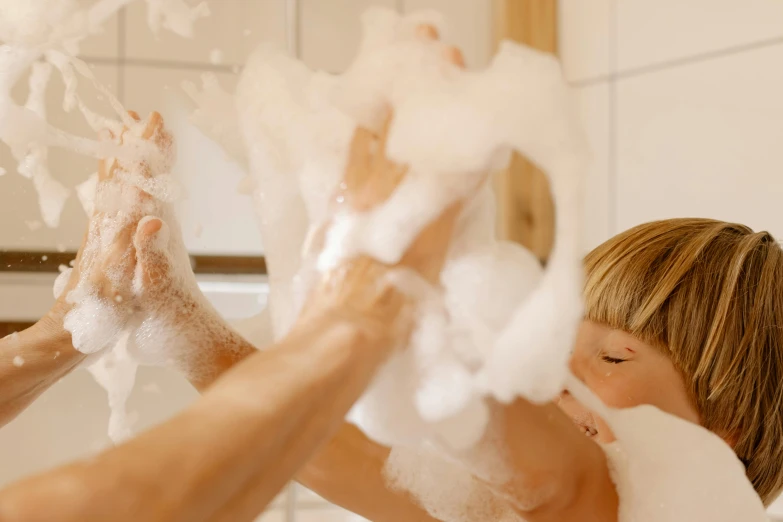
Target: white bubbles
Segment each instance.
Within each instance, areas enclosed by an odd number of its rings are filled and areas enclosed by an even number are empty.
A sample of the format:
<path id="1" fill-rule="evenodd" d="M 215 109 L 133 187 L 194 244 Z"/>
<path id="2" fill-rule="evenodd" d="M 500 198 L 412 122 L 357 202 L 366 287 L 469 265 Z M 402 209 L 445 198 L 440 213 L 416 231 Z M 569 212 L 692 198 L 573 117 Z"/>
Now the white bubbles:
<path id="1" fill-rule="evenodd" d="M 122 330 L 124 323 L 122 315 L 112 307 L 107 305 L 104 299 L 94 295 L 88 295 L 77 300 L 77 305 L 72 308 L 64 318 L 64 328 L 72 333 L 72 341 L 75 348 L 85 354 L 93 354 L 98 353 L 112 346 L 116 341 Z"/>
<path id="2" fill-rule="evenodd" d="M 54 299 L 59 299 L 63 293 L 66 288 L 72 274 L 72 269 L 64 265 L 58 265 L 59 273 L 55 281 L 53 288 Z"/>
<path id="3" fill-rule="evenodd" d="M 108 435 L 114 443 L 119 443 L 132 436 L 132 427 L 135 420 L 133 416 L 129 414 L 126 408 L 127 401 L 134 386 L 138 363 L 128 355 L 127 348 L 128 332 L 123 332 L 117 339 L 115 345 L 86 367 L 96 381 L 100 385 L 106 390 L 110 408 Z"/>
<path id="4" fill-rule="evenodd" d="M 274 331 L 279 337 L 292 322 L 314 267 L 322 273 L 357 255 L 368 255 L 386 264 L 396 264 L 423 228 L 457 201 L 462 210 L 439 286 L 401 276 L 394 284 L 418 301 L 415 329 L 405 349 L 392 355 L 349 416 L 370 437 L 386 445 L 409 448 L 417 457 L 397 459 L 394 475 L 437 519 L 465 520 L 464 500 L 474 494 L 471 475 L 428 460 L 425 470 L 417 452 L 424 446 L 463 451 L 481 440 L 491 415 L 485 399 L 510 400 L 519 395 L 535 400 L 549 400 L 560 391 L 567 373 L 567 359 L 581 314 L 581 186 L 585 149 L 568 91 L 555 58 L 514 44 L 505 44 L 491 65 L 483 71 L 466 71 L 444 59 L 446 44 L 421 37 L 416 28 L 422 21 L 440 26 L 439 18 L 427 13 L 404 18 L 389 10 L 371 9 L 363 16 L 364 38 L 357 58 L 343 75 L 327 76 L 307 70 L 304 65 L 264 47 L 255 53 L 243 72 L 237 93 L 237 108 L 250 168 L 268 263 Z M 546 269 L 525 248 L 495 240 L 493 191 L 486 185 L 490 172 L 506 166 L 513 149 L 523 153 L 548 172 L 557 206 L 557 235 L 555 248 Z M 394 117 L 388 129 L 387 155 L 408 170 L 402 182 L 385 202 L 361 213 L 333 203 L 357 125 L 379 135 L 391 108 Z M 474 505 L 490 509 L 489 494 L 478 497 Z"/>
<path id="5" fill-rule="evenodd" d="M 327 76 L 309 71 L 304 65 L 266 48 L 258 49 L 246 67 L 238 88 L 237 107 L 256 192 L 270 272 L 272 314 L 278 336 L 296 316 L 298 283 L 312 279 L 312 266 L 324 273 L 356 255 L 367 255 L 393 266 L 424 227 L 455 202 L 462 202 L 463 210 L 441 280 L 418 305 L 416 328 L 404 353 L 393 356 L 352 412 L 352 419 L 373 437 L 384 443 L 414 445 L 425 438 L 453 448 L 469 447 L 480 438 L 489 417 L 483 398 L 490 396 L 508 400 L 519 394 L 536 400 L 550 400 L 562 386 L 573 336 L 581 313 L 580 184 L 584 145 L 570 108 L 569 92 L 554 57 L 507 43 L 486 71 L 466 71 L 444 59 L 446 44 L 419 36 L 418 23 L 440 23 L 436 16 L 421 14 L 403 19 L 390 10 L 370 9 L 363 18 L 364 40 L 355 61 L 342 76 Z M 486 184 L 489 172 L 506 164 L 513 149 L 539 160 L 552 177 L 558 208 L 558 241 L 547 271 L 522 247 L 494 240 L 494 197 Z M 343 174 L 352 136 L 357 124 L 379 134 L 390 108 L 394 116 L 388 129 L 388 157 L 409 168 L 402 182 L 385 202 L 366 211 L 334 210 L 333 198 Z M 323 247 L 315 264 L 309 255 L 323 225 L 328 223 Z"/>
<path id="6" fill-rule="evenodd" d="M 14 366 L 18 368 L 22 367 L 25 363 L 25 361 L 23 357 L 18 355 L 13 358 L 12 362 Z"/>
<path id="7" fill-rule="evenodd" d="M 751 522 L 764 522 L 768 520 L 763 504 L 746 475 L 744 466 L 729 445 L 717 435 L 696 424 L 663 412 L 649 405 L 617 410 L 608 408 L 579 381 L 571 377 L 567 387 L 575 398 L 606 420 L 617 440 L 605 449 L 620 501 L 619 522 L 699 521 L 722 522 L 746 521 Z"/>

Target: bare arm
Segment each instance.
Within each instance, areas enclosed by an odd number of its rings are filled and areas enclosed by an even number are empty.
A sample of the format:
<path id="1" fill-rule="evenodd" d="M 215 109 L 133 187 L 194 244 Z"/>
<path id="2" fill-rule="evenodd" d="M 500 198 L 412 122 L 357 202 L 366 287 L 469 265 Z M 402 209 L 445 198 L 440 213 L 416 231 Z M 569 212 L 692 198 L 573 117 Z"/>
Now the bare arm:
<path id="1" fill-rule="evenodd" d="M 54 311 L 26 330 L 0 339 L 0 428 L 11 421 L 47 389 L 81 363 L 85 356 L 73 348 L 70 334 L 62 329 L 62 315 Z"/>
<path id="2" fill-rule="evenodd" d="M 271 351 L 256 353 L 227 373 L 193 407 L 164 424 L 123 445 L 113 448 L 94 458 L 22 481 L 0 493 L 0 519 L 23 521 L 49 519 L 88 521 L 109 520 L 187 521 L 210 520 L 235 499 L 260 471 L 265 479 L 258 483 L 251 502 L 245 502 L 237 520 L 252 520 L 309 457 L 313 451 L 338 429 L 344 415 L 361 393 L 394 343 L 377 329 L 329 314 L 307 322 Z"/>

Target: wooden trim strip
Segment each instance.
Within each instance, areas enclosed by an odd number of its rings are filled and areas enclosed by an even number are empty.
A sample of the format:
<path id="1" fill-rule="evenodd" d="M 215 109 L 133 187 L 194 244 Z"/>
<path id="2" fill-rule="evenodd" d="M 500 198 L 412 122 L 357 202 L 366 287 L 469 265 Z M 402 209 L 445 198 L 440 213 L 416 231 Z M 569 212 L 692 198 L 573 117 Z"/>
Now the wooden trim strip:
<path id="1" fill-rule="evenodd" d="M 515 154 L 509 168 L 494 179 L 498 198 L 498 233 L 501 238 L 518 242 L 528 248 L 543 262 L 547 260 L 554 242 L 555 215 L 553 202 L 546 175 L 524 157 Z M 495 36 L 496 45 L 506 39 L 515 41 L 545 52 L 557 54 L 558 34 L 558 0 L 494 0 Z"/>
<path id="2" fill-rule="evenodd" d="M 32 326 L 35 323 L 29 322 L 0 322 L 0 339 L 15 332 L 20 332 Z"/>
<path id="3" fill-rule="evenodd" d="M 0 250 L 0 272 L 58 273 L 61 265 L 69 266 L 76 256 L 76 252 L 26 251 L 18 251 Z M 227 256 L 205 255 L 191 255 L 191 264 L 196 274 L 245 275 L 267 275 L 267 268 L 264 256 Z"/>

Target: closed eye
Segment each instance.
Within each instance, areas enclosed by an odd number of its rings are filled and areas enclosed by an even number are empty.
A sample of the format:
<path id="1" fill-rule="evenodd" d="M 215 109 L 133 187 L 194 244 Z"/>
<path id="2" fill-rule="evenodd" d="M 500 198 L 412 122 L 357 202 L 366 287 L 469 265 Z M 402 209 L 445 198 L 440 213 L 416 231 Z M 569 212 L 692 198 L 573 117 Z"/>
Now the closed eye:
<path id="1" fill-rule="evenodd" d="M 622 359 L 613 357 L 606 355 L 602 355 L 601 358 L 603 361 L 612 364 L 619 364 L 627 361 L 626 359 Z"/>

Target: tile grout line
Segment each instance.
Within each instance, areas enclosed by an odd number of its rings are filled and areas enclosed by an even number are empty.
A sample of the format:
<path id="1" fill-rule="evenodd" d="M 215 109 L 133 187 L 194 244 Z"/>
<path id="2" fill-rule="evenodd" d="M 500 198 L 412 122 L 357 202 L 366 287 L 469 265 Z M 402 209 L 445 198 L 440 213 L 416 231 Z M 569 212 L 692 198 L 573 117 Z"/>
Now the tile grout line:
<path id="1" fill-rule="evenodd" d="M 123 59 L 85 56 L 81 58 L 86 62 L 93 65 L 137 66 L 164 69 L 172 69 L 195 70 L 210 72 L 231 73 L 236 73 L 241 67 L 234 64 L 208 64 L 196 62 L 191 62 L 171 61 L 147 59 L 125 58 Z"/>
<path id="2" fill-rule="evenodd" d="M 750 43 L 684 57 L 671 60 L 664 62 L 656 63 L 617 73 L 614 76 L 618 79 L 624 79 L 662 71 L 703 62 L 746 53 L 764 49 L 778 45 L 783 44 L 783 36 L 780 36 Z"/>
<path id="3" fill-rule="evenodd" d="M 300 0 L 286 0 L 285 6 L 286 28 L 286 34 L 287 46 L 289 54 L 295 58 L 300 59 L 301 55 L 302 40 L 301 35 L 301 5 Z"/>
<path id="4" fill-rule="evenodd" d="M 117 74 L 118 82 L 117 91 L 118 99 L 123 106 L 125 105 L 125 82 L 126 72 L 125 68 L 126 48 L 126 11 L 124 6 L 118 13 L 118 30 L 117 43 L 118 47 L 117 54 Z"/>
<path id="5" fill-rule="evenodd" d="M 579 88 L 617 80 L 636 77 L 698 63 L 746 53 L 764 49 L 778 45 L 783 44 L 783 36 L 781 36 L 752 43 L 684 57 L 662 62 L 647 65 L 615 73 L 604 74 L 568 82 L 573 87 Z M 612 69 L 616 66 L 614 62 Z"/>
<path id="6" fill-rule="evenodd" d="M 610 78 L 608 85 L 608 132 L 609 136 L 608 145 L 609 164 L 608 173 L 608 197 L 610 202 L 608 220 L 609 238 L 617 233 L 618 202 L 617 197 L 618 192 L 617 185 L 618 180 L 617 163 L 617 115 L 618 111 L 617 102 L 617 78 Z M 614 1 L 611 8 L 610 21 L 609 60 L 610 70 L 616 70 L 618 51 L 617 3 Z"/>

